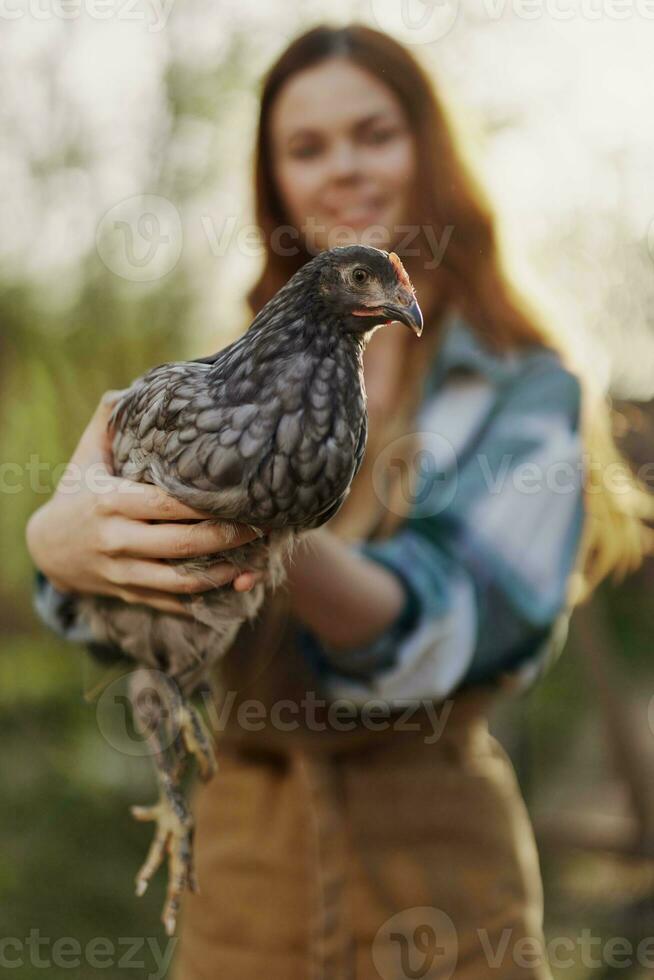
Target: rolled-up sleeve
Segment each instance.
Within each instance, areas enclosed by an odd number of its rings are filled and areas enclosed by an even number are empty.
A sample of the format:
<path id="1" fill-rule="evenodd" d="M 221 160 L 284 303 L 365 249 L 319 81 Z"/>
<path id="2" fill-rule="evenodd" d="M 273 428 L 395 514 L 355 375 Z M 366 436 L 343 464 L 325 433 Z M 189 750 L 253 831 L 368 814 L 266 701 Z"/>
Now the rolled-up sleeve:
<path id="1" fill-rule="evenodd" d="M 78 600 L 76 594 L 59 591 L 40 569 L 35 569 L 33 581 L 32 604 L 35 611 L 43 623 L 59 636 L 73 643 L 80 644 L 100 663 L 111 663 L 124 659 L 125 655 L 121 649 L 110 644 L 98 642 L 95 638 L 91 626 L 80 613 Z"/>
<path id="2" fill-rule="evenodd" d="M 318 668 L 329 695 L 360 701 L 370 699 L 443 698 L 462 685 L 490 682 L 502 674 L 522 671 L 526 677 L 548 651 L 548 640 L 560 632 L 561 614 L 565 611 L 567 584 L 576 558 L 583 522 L 583 457 L 580 430 L 580 386 L 577 378 L 556 360 L 543 358 L 499 392 L 476 435 L 447 473 L 438 470 L 438 444 L 446 433 L 429 430 L 429 412 L 423 418 L 423 460 L 436 460 L 430 486 L 392 538 L 355 546 L 359 552 L 390 569 L 403 582 L 410 611 L 363 649 L 332 651 L 303 626 L 300 631 L 300 643 Z"/>
<path id="3" fill-rule="evenodd" d="M 74 594 L 62 592 L 56 588 L 43 572 L 36 569 L 33 582 L 33 607 L 44 624 L 60 636 L 72 642 L 85 643 L 92 642 L 94 638 L 90 626 L 79 614 L 77 603 L 77 598 Z"/>

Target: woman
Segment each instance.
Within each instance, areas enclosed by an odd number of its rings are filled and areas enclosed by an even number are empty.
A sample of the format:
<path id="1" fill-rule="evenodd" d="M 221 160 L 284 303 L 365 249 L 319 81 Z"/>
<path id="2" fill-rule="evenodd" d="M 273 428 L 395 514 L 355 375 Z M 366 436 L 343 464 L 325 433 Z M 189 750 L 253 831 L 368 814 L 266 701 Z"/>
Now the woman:
<path id="1" fill-rule="evenodd" d="M 265 267 L 249 298 L 255 313 L 316 250 L 356 240 L 398 251 L 413 280 L 427 324 L 421 342 L 393 326 L 375 334 L 364 358 L 371 430 L 365 460 L 344 506 L 328 525 L 306 536 L 294 555 L 285 592 L 270 596 L 256 625 L 244 627 L 222 665 L 220 698 L 213 710 L 221 766 L 219 776 L 196 793 L 196 851 L 202 894 L 186 900 L 177 969 L 179 979 L 349 977 L 549 978 L 543 946 L 541 885 L 533 837 L 509 760 L 487 729 L 488 710 L 503 686 L 525 688 L 562 646 L 569 612 L 607 573 L 636 567 L 645 549 L 645 494 L 633 480 L 614 494 L 601 478 L 603 466 L 621 461 L 610 438 L 607 408 L 564 350 L 512 288 L 501 266 L 494 218 L 465 164 L 453 128 L 423 71 L 401 46 L 383 34 L 356 25 L 340 29 L 318 27 L 294 41 L 272 68 L 263 87 L 256 165 L 257 216 L 268 246 Z M 56 495 L 29 521 L 28 542 L 39 573 L 36 606 L 51 626 L 84 643 L 93 640 L 75 615 L 75 595 L 90 590 L 181 613 L 181 577 L 161 559 L 228 548 L 222 529 L 174 522 L 201 516 L 153 489 L 145 495 Z M 100 405 L 73 458 L 82 468 L 106 458 L 107 405 Z M 218 563 L 214 581 L 250 589 L 254 577 Z"/>

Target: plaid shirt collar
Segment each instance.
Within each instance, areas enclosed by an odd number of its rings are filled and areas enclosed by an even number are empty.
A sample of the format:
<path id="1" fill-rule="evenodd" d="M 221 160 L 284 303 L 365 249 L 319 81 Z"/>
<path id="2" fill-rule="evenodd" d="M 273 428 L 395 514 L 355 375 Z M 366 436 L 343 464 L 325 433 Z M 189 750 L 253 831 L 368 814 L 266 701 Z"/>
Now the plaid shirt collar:
<path id="1" fill-rule="evenodd" d="M 494 383 L 501 385 L 510 381 L 521 371 L 525 358 L 537 351 L 552 356 L 557 356 L 546 347 L 531 348 L 530 352 L 516 351 L 496 352 L 484 342 L 477 330 L 456 311 L 452 311 L 446 315 L 443 327 L 443 339 L 426 382 L 425 397 L 437 390 L 449 372 L 456 369 L 468 369 L 481 373 Z"/>

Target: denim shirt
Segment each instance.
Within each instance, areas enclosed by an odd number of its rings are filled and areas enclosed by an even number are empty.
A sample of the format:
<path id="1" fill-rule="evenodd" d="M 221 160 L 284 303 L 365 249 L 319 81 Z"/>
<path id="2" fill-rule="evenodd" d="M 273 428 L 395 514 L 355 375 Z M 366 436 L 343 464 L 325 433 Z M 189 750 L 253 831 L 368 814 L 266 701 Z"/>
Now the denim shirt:
<path id="1" fill-rule="evenodd" d="M 416 424 L 420 442 L 419 475 L 408 513 L 392 537 L 376 542 L 361 541 L 350 546 L 361 555 L 388 568 L 404 586 L 405 605 L 395 622 L 366 645 L 333 651 L 305 626 L 298 627 L 297 640 L 331 697 L 363 702 L 370 699 L 443 698 L 460 687 L 495 681 L 508 673 L 518 687 L 530 685 L 561 650 L 567 631 L 566 586 L 575 561 L 583 524 L 583 460 L 580 430 L 580 385 L 577 377 L 563 366 L 557 353 L 543 346 L 519 352 L 495 354 L 458 314 L 450 314 L 444 326 L 444 338 L 426 382 Z M 75 597 L 60 593 L 39 570 L 35 576 L 34 607 L 44 622 L 60 635 L 86 645 L 97 658 L 108 659 L 113 651 L 98 648 L 88 626 L 76 615 Z"/>

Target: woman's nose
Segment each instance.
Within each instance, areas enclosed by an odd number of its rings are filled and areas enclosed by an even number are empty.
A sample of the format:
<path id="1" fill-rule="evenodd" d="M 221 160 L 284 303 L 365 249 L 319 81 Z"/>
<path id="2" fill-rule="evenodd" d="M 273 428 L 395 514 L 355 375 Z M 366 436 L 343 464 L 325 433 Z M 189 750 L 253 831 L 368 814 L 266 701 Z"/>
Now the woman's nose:
<path id="1" fill-rule="evenodd" d="M 333 148 L 329 158 L 329 168 L 331 176 L 339 178 L 349 177 L 360 172 L 360 159 L 356 148 L 349 139 L 338 142 Z"/>

